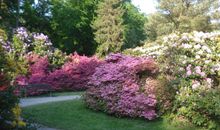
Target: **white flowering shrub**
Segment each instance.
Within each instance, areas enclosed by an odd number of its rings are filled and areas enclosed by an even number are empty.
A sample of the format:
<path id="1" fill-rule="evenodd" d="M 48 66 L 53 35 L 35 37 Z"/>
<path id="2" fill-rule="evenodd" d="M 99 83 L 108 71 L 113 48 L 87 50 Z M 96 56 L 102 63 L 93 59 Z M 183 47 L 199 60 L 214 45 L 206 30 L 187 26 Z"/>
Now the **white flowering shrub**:
<path id="1" fill-rule="evenodd" d="M 193 83 L 192 87 L 195 88 L 203 81 L 207 82 L 209 87 L 218 85 L 217 80 L 219 80 L 220 72 L 220 32 L 210 33 L 196 32 L 192 32 L 194 33 L 172 34 L 164 37 L 161 45 L 156 44 L 153 46 L 145 48 L 146 47 L 139 47 L 132 50 L 137 53 L 138 53 L 142 56 L 151 56 L 157 59 L 158 62 L 164 64 L 160 64 L 162 69 L 167 73 L 175 76 L 183 78 L 194 79 L 192 83 Z"/>
<path id="2" fill-rule="evenodd" d="M 220 32 L 205 33 L 201 32 L 193 32 L 191 33 L 182 33 L 184 34 L 175 33 L 164 37 L 161 42 L 153 44 L 153 46 L 147 47 L 139 47 L 132 50 L 133 52 L 142 56 L 150 56 L 155 58 L 158 62 L 160 66 L 161 72 L 172 77 L 173 77 L 173 82 L 172 87 L 176 88 L 176 92 L 174 102 L 174 114 L 177 116 L 182 116 L 186 118 L 196 125 L 203 126 L 210 129 L 216 129 L 216 123 L 220 118 L 220 95 L 219 97 L 220 91 Z M 209 99 L 213 98 L 213 100 Z"/>
<path id="3" fill-rule="evenodd" d="M 48 36 L 45 35 L 41 33 L 40 34 L 38 33 L 34 33 L 33 35 L 33 39 L 32 46 L 34 46 L 33 48 L 33 52 L 41 56 L 50 55 L 51 55 L 52 51 L 53 51 L 52 46 L 52 44 L 49 39 Z"/>
<path id="4" fill-rule="evenodd" d="M 40 56 L 48 56 L 49 59 L 51 64 L 54 66 L 52 67 L 58 68 L 63 65 L 67 58 L 66 54 L 64 53 L 60 50 L 53 47 L 51 42 L 47 35 L 46 35 L 42 33 L 31 33 L 25 28 L 21 27 L 19 28 L 18 28 L 14 31 L 13 40 L 12 42 L 6 41 L 2 38 L 0 38 L 0 42 L 2 45 L 5 51 L 7 51 L 11 59 L 13 59 L 17 61 L 22 66 L 19 68 L 28 68 L 28 67 L 24 65 L 27 65 L 26 57 L 29 55 L 34 54 L 36 54 Z M 26 71 L 25 69 L 24 72 Z"/>

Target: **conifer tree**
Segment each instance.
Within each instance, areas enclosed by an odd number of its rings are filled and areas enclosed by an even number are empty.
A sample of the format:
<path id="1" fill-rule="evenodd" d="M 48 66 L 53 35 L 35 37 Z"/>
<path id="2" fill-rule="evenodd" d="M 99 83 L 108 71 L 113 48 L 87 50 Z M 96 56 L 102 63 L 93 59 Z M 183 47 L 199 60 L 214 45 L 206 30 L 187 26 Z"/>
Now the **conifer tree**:
<path id="1" fill-rule="evenodd" d="M 96 10 L 97 15 L 96 19 L 94 21 L 92 26 L 95 31 L 94 33 L 95 37 L 95 41 L 98 43 L 97 54 L 100 56 L 104 56 L 110 53 L 111 52 L 120 52 L 121 49 L 124 42 L 124 32 L 123 19 L 122 17 L 124 13 L 122 6 L 123 1 L 121 0 L 105 0 L 99 3 L 97 11 Z"/>
<path id="2" fill-rule="evenodd" d="M 148 17 L 149 22 L 146 25 L 147 32 L 149 40 L 155 40 L 157 37 L 169 34 L 176 31 L 183 33 L 185 32 L 200 31 L 208 32 L 214 30 L 216 30 L 216 28 L 213 24 L 213 19 L 214 11 L 217 15 L 219 13 L 218 9 L 220 8 L 219 4 L 219 0 L 157 0 L 158 2 L 158 8 L 157 6 L 158 11 Z M 216 15 L 216 20 L 218 20 L 217 17 Z"/>

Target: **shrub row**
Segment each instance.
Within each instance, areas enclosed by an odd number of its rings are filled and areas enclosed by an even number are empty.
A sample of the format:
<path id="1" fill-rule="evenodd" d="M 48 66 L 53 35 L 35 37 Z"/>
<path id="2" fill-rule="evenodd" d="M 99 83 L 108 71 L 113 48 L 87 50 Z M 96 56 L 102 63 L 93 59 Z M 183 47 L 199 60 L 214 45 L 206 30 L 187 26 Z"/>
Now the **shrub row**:
<path id="1" fill-rule="evenodd" d="M 76 53 L 67 57 L 67 60 L 61 68 L 55 69 L 52 68 L 46 55 L 43 57 L 36 54 L 32 54 L 27 56 L 28 61 L 29 65 L 29 72 L 27 76 L 18 76 L 16 82 L 17 80 L 17 84 L 21 86 L 19 91 L 18 89 L 16 93 L 21 93 L 21 90 L 25 90 L 27 95 L 37 95 L 50 91 L 50 87 L 39 87 L 40 91 L 37 91 L 35 87 L 31 87 L 32 85 L 37 86 L 36 85 L 40 86 L 42 83 L 42 86 L 50 86 L 52 87 L 54 91 L 74 91 L 85 90 L 88 79 L 94 72 L 96 67 L 101 63 L 96 57 L 91 57 L 91 58 L 84 56 L 80 56 Z"/>

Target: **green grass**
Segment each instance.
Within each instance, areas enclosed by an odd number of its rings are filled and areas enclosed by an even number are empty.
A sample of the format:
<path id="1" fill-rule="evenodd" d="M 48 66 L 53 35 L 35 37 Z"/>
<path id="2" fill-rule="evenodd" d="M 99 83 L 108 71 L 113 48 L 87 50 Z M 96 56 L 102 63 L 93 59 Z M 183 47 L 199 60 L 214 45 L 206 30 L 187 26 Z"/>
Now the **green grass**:
<path id="1" fill-rule="evenodd" d="M 167 125 L 163 120 L 149 121 L 144 120 L 140 119 L 120 118 L 117 118 L 106 114 L 101 112 L 97 112 L 87 109 L 84 105 L 82 101 L 83 100 L 75 100 L 73 101 L 68 101 L 55 103 L 51 103 L 34 106 L 23 108 L 23 117 L 28 120 L 33 121 L 46 126 L 59 129 L 62 130 L 196 130 L 196 129 L 192 127 L 182 128 L 177 128 Z"/>

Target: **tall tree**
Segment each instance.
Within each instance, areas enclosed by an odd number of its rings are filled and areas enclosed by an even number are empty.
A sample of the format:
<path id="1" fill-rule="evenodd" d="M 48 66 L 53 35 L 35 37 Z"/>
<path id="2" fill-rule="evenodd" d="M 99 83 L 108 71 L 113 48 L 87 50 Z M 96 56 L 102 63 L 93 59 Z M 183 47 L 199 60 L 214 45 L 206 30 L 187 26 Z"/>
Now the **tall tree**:
<path id="1" fill-rule="evenodd" d="M 142 13 L 139 12 L 138 8 L 134 6 L 131 2 L 127 1 L 129 2 L 125 2 L 124 5 L 125 12 L 123 18 L 124 19 L 125 31 L 124 36 L 125 34 L 125 44 L 123 45 L 123 49 L 129 48 L 133 48 L 142 45 L 143 41 L 147 38 L 146 35 L 145 31 L 144 26 L 147 21 L 147 17 Z"/>
<path id="2" fill-rule="evenodd" d="M 100 2 L 98 6 L 97 12 L 97 16 L 92 26 L 95 31 L 95 40 L 98 44 L 97 53 L 99 56 L 104 56 L 110 53 L 111 52 L 120 52 L 124 43 L 124 29 L 123 22 L 124 22 L 122 17 L 123 17 L 125 11 L 124 10 L 122 7 L 123 0 L 105 0 L 101 2 Z"/>
<path id="3" fill-rule="evenodd" d="M 16 22 L 18 10 L 18 4 L 19 0 L 0 0 L 0 28 L 2 28 L 6 30 L 7 32 L 11 32 L 13 30 L 11 29 L 16 27 Z"/>
<path id="4" fill-rule="evenodd" d="M 50 6 L 51 4 L 49 0 L 36 0 L 38 1 L 32 0 L 22 0 L 20 18 L 21 16 L 20 25 L 25 27 L 32 32 L 42 32 L 48 35 L 50 35 L 52 31 L 51 30 L 50 24 L 51 18 L 52 17 L 50 13 Z"/>
<path id="5" fill-rule="evenodd" d="M 216 30 L 220 30 L 220 1 L 216 1 L 216 3 L 215 3 L 213 8 L 211 12 L 212 12 L 211 15 L 212 13 L 211 18 L 213 25 L 213 29 Z"/>
<path id="6" fill-rule="evenodd" d="M 162 35 L 171 33 L 175 31 L 184 32 L 190 32 L 194 30 L 201 31 L 211 31 L 213 28 L 211 21 L 212 11 L 214 7 L 215 7 L 219 0 L 158 0 L 159 4 L 158 8 L 158 12 L 154 14 L 149 17 L 149 22 L 146 26 L 148 31 L 148 36 L 149 34 L 151 38 L 154 38 Z"/>
<path id="7" fill-rule="evenodd" d="M 96 44 L 92 37 L 94 37 L 92 28 L 90 26 L 94 16 L 95 16 L 95 11 L 98 0 L 52 0 L 51 11 L 52 18 L 51 23 L 51 25 L 53 32 L 51 37 L 55 44 L 55 45 L 68 53 L 73 53 L 71 52 L 76 51 L 81 54 L 90 55 L 94 54 L 96 46 Z"/>

